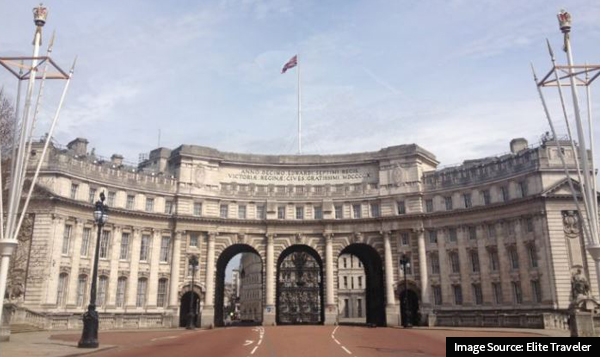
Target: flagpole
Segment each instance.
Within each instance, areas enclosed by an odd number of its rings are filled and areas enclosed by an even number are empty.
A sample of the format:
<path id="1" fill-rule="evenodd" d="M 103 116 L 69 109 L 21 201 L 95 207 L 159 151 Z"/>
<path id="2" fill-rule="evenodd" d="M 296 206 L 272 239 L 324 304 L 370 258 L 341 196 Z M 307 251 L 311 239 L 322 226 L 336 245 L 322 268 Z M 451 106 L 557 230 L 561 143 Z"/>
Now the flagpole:
<path id="1" fill-rule="evenodd" d="M 297 58 L 298 87 L 297 92 L 298 90 L 298 154 L 302 154 L 302 135 L 301 133 L 302 129 L 301 108 L 301 79 L 300 68 L 299 53 L 296 58 Z"/>

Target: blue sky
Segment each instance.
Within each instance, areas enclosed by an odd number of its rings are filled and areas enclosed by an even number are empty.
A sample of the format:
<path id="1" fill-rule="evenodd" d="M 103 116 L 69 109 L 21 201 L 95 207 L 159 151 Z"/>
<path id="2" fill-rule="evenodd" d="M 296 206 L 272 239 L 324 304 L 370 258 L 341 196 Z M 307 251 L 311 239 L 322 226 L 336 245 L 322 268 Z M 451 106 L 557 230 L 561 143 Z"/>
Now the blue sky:
<path id="1" fill-rule="evenodd" d="M 414 142 L 433 152 L 443 165 L 506 152 L 511 138 L 524 137 L 535 143 L 547 127 L 531 76 L 529 61 L 533 61 L 541 73 L 550 67 L 544 40 L 549 37 L 561 62 L 565 62 L 555 14 L 564 6 L 573 14 L 575 61 L 600 63 L 600 1 L 326 1 L 244 0 L 200 1 L 101 1 L 45 0 L 50 12 L 45 30 L 46 42 L 54 28 L 58 34 L 53 57 L 67 69 L 76 54 L 80 58 L 55 138 L 63 144 L 78 136 L 87 137 L 100 155 L 123 154 L 129 161 L 137 161 L 138 154 L 156 148 L 159 128 L 162 146 L 173 148 L 183 143 L 210 146 L 224 151 L 289 154 L 296 152 L 296 69 L 280 75 L 281 66 L 293 55 L 300 52 L 303 88 L 304 152 L 322 154 L 376 150 L 388 146 Z M 29 55 L 33 33 L 31 10 L 38 2 L 1 0 L 0 5 L 0 55 Z M 15 85 L 3 71 L 0 79 L 8 92 L 14 92 Z M 56 94 L 49 95 L 45 103 L 56 103 Z"/>

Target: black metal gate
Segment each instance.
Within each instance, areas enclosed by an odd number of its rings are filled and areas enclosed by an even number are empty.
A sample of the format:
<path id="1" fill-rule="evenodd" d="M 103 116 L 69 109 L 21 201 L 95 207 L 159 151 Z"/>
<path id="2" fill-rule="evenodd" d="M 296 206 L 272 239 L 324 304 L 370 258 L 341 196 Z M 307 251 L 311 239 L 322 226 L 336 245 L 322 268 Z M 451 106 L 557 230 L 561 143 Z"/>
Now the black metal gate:
<path id="1" fill-rule="evenodd" d="M 305 252 L 295 252 L 288 255 L 281 263 L 279 269 L 278 282 L 278 307 L 279 323 L 284 324 L 316 324 L 321 323 L 321 283 L 320 265 L 313 257 Z"/>

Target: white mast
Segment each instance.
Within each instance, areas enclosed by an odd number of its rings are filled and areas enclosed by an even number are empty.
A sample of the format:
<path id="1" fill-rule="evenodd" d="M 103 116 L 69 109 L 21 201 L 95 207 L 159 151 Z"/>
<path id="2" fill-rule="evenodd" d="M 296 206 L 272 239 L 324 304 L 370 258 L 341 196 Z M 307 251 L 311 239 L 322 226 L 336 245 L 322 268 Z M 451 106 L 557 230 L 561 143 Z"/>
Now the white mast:
<path id="1" fill-rule="evenodd" d="M 298 88 L 297 87 L 298 96 L 298 154 L 302 154 L 302 130 L 301 107 L 301 79 L 300 68 L 299 53 L 296 58 L 297 58 L 297 78 L 298 84 L 297 82 Z"/>

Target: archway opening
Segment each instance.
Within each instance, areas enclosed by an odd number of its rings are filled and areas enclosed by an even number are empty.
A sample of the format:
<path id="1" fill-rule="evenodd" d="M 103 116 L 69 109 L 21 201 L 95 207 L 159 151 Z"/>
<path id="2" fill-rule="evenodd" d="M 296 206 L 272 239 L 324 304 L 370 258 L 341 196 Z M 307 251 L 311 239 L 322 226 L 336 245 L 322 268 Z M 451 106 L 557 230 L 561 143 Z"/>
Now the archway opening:
<path id="1" fill-rule="evenodd" d="M 365 305 L 366 323 L 378 326 L 386 326 L 385 305 L 385 299 L 384 278 L 382 260 L 379 254 L 374 248 L 369 245 L 361 243 L 354 243 L 343 249 L 340 253 L 340 258 L 344 255 L 351 255 L 356 257 L 360 260 L 361 264 L 364 269 L 365 283 Z M 339 277 L 339 269 L 338 271 L 338 279 Z"/>
<path id="2" fill-rule="evenodd" d="M 350 254 L 341 254 L 338 259 L 338 267 L 337 271 L 338 275 L 337 285 L 338 307 L 338 320 L 340 324 L 364 324 L 367 322 L 366 317 L 366 280 L 365 271 L 362 262 L 357 256 Z"/>
<path id="3" fill-rule="evenodd" d="M 263 264 L 259 254 L 254 248 L 246 244 L 235 244 L 225 249 L 219 256 L 216 267 L 215 304 L 214 326 L 219 327 L 230 325 L 243 325 L 262 324 L 263 278 Z"/>
<path id="4" fill-rule="evenodd" d="M 179 327 L 187 327 L 190 311 L 193 315 L 193 320 L 195 324 L 195 328 L 200 326 L 199 318 L 200 302 L 200 297 L 196 292 L 188 291 L 182 295 L 180 302 L 180 315 Z"/>
<path id="5" fill-rule="evenodd" d="M 419 305 L 419 298 L 417 293 L 409 288 L 408 290 L 402 290 L 399 295 L 401 307 L 401 322 L 404 326 L 408 320 L 411 325 L 415 326 L 419 324 L 420 320 Z"/>
<path id="6" fill-rule="evenodd" d="M 324 320 L 323 273 L 323 266 L 321 258 L 313 248 L 305 245 L 292 245 L 284 250 L 280 255 L 277 263 L 276 306 L 276 322 L 281 325 L 290 324 L 323 324 Z"/>

